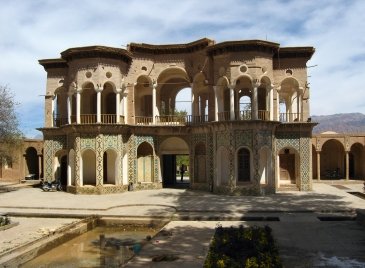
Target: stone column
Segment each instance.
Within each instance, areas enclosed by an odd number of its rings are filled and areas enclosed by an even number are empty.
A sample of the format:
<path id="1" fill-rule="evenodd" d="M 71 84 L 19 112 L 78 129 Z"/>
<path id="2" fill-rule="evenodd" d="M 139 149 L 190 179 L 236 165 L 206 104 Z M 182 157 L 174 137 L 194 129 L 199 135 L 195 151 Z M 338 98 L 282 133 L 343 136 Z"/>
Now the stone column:
<path id="1" fill-rule="evenodd" d="M 52 127 L 54 127 L 57 125 L 55 124 L 57 115 L 55 113 L 55 105 L 56 97 L 55 94 L 52 98 L 51 108 L 52 122 Z"/>
<path id="2" fill-rule="evenodd" d="M 97 93 L 97 123 L 101 123 L 101 97 L 102 87 L 98 85 L 96 89 L 95 90 Z"/>
<path id="3" fill-rule="evenodd" d="M 120 90 L 116 92 L 116 123 L 119 124 L 120 122 L 120 96 L 121 90 Z"/>
<path id="4" fill-rule="evenodd" d="M 349 151 L 346 151 L 346 166 L 345 164 L 346 172 L 345 170 L 346 174 L 346 178 L 344 179 L 349 180 Z"/>
<path id="5" fill-rule="evenodd" d="M 274 107 L 273 90 L 273 85 L 268 85 L 267 90 L 269 90 L 269 120 L 272 121 L 274 120 Z"/>
<path id="6" fill-rule="evenodd" d="M 252 118 L 253 120 L 257 120 L 258 118 L 258 93 L 257 93 L 260 83 L 257 79 L 253 81 L 252 86 L 253 84 L 252 99 Z"/>
<path id="7" fill-rule="evenodd" d="M 72 122 L 71 118 L 72 112 L 72 98 L 73 94 L 70 92 L 68 93 L 67 104 L 67 110 L 68 124 L 71 124 Z"/>
<path id="8" fill-rule="evenodd" d="M 76 92 L 76 123 L 79 124 L 81 123 L 81 114 L 80 116 L 81 112 L 81 91 L 82 91 L 81 89 L 77 89 Z"/>
<path id="9" fill-rule="evenodd" d="M 230 120 L 234 120 L 235 118 L 234 102 L 234 85 L 230 85 L 230 112 Z"/>
<path id="10" fill-rule="evenodd" d="M 217 92 L 218 88 L 217 86 L 213 86 L 215 96 L 214 97 L 214 103 L 215 111 L 214 115 L 215 121 L 218 121 L 219 120 L 218 113 L 219 112 L 218 107 L 218 103 Z"/>
<path id="11" fill-rule="evenodd" d="M 157 87 L 157 82 L 153 82 L 152 97 L 152 109 L 153 123 L 155 126 L 156 122 L 156 113 L 157 97 L 156 89 Z"/>
<path id="12" fill-rule="evenodd" d="M 317 151 L 317 180 L 319 181 L 321 176 L 320 175 L 320 169 L 321 171 L 320 166 L 320 151 Z"/>

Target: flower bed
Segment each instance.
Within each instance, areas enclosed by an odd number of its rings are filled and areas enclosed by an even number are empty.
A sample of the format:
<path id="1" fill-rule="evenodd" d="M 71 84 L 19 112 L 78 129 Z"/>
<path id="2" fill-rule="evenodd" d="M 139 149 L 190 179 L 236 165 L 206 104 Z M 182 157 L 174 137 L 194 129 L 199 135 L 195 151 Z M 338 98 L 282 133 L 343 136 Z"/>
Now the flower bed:
<path id="1" fill-rule="evenodd" d="M 277 248 L 272 237 L 272 231 L 269 226 L 261 227 L 254 226 L 246 228 L 241 225 L 238 228 L 234 227 L 224 228 L 221 226 L 217 226 L 215 234 L 211 243 L 207 258 L 203 267 L 210 268 L 216 267 L 219 268 L 234 268 L 242 267 L 257 268 L 266 267 L 264 268 L 282 267 Z"/>

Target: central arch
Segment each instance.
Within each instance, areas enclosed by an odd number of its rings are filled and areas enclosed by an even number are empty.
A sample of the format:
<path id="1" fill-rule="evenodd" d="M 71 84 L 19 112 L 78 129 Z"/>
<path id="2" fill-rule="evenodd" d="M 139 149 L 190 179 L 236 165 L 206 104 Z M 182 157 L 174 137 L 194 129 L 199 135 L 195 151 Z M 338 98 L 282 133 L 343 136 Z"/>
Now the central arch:
<path id="1" fill-rule="evenodd" d="M 160 154 L 162 161 L 161 165 L 163 186 L 165 187 L 188 186 L 188 183 L 190 183 L 190 176 L 184 176 L 183 181 L 184 185 L 178 183 L 181 183 L 181 174 L 176 171 L 180 171 L 182 163 L 185 167 L 185 175 L 189 174 L 190 159 L 189 152 L 189 147 L 185 140 L 179 137 L 169 137 L 161 143 L 160 148 Z M 177 180 L 177 176 L 180 176 L 180 180 Z"/>

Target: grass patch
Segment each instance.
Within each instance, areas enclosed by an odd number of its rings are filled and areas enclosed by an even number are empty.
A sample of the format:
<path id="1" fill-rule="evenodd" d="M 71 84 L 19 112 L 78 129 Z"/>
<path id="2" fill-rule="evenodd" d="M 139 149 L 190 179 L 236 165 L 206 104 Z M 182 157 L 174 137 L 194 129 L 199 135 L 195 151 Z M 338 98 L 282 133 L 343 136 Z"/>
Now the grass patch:
<path id="1" fill-rule="evenodd" d="M 261 227 L 254 226 L 245 228 L 241 224 L 238 228 L 234 227 L 224 228 L 218 224 L 204 265 L 205 268 L 211 268 L 215 267 L 220 268 L 237 268 L 241 267 L 254 268 L 271 268 L 282 267 L 277 248 L 274 241 L 271 228 L 269 226 Z"/>

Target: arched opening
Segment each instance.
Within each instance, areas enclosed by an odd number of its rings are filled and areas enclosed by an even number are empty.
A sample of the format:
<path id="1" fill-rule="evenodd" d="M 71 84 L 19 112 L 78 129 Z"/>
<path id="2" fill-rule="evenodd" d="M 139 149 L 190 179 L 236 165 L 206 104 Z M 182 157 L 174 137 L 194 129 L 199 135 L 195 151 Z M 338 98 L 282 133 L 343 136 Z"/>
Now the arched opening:
<path id="1" fill-rule="evenodd" d="M 156 92 L 157 96 L 156 107 L 157 105 L 157 123 L 168 124 L 168 123 L 179 124 L 184 124 L 186 120 L 187 112 L 187 107 L 191 102 L 191 93 L 190 80 L 188 76 L 184 70 L 179 68 L 168 68 L 161 73 L 158 78 L 157 83 L 158 87 Z M 183 99 L 178 101 L 177 97 L 178 93 L 184 90 L 182 94 Z M 194 97 L 194 102 L 192 105 L 192 113 L 196 112 L 194 106 L 195 102 L 199 100 Z M 182 110 L 178 110 L 179 107 L 183 107 Z M 186 99 L 189 97 L 189 90 L 190 92 L 190 99 Z"/>
<path id="2" fill-rule="evenodd" d="M 235 118 L 241 120 L 250 120 L 252 117 L 252 83 L 250 77 L 249 77 L 245 75 L 240 77 L 236 80 L 236 82 L 234 100 L 234 102 Z"/>
<path id="3" fill-rule="evenodd" d="M 61 88 L 56 89 L 53 104 L 54 102 L 53 113 L 53 118 L 54 120 L 53 125 L 59 127 L 59 126 L 67 124 L 67 92 L 65 88 L 61 87 Z"/>
<path id="4" fill-rule="evenodd" d="M 237 155 L 237 182 L 249 182 L 251 179 L 251 160 L 250 151 L 246 148 L 242 148 L 238 150 Z"/>
<path id="5" fill-rule="evenodd" d="M 159 154 L 162 155 L 162 177 L 163 187 L 180 187 L 184 188 L 189 186 L 190 178 L 190 167 L 189 148 L 187 144 L 183 139 L 176 137 L 169 137 L 160 144 L 159 149 Z"/>
<path id="6" fill-rule="evenodd" d="M 296 184 L 297 177 L 299 165 L 296 164 L 299 162 L 299 156 L 296 150 L 295 150 L 291 148 L 283 148 L 279 153 L 279 176 L 280 184 Z"/>
<path id="7" fill-rule="evenodd" d="M 282 81 L 279 92 L 279 102 L 280 108 L 279 120 L 282 122 L 288 122 L 301 121 L 301 96 L 299 88 L 299 84 L 297 80 L 291 77 L 290 78 L 286 78 Z"/>
<path id="8" fill-rule="evenodd" d="M 354 143 L 351 147 L 349 154 L 349 177 L 352 179 L 363 179 L 364 177 L 364 165 L 362 164 L 364 160 L 364 149 L 363 145 L 359 143 Z"/>
<path id="9" fill-rule="evenodd" d="M 25 158 L 25 174 L 28 175 L 33 175 L 32 177 L 36 178 L 40 178 L 39 169 L 39 163 L 38 158 L 37 151 L 34 147 L 30 147 L 26 149 Z"/>
<path id="10" fill-rule="evenodd" d="M 194 164 L 195 162 L 194 169 L 194 182 L 203 183 L 207 182 L 206 161 L 206 148 L 205 144 L 201 142 L 202 143 L 198 143 L 195 147 L 195 151 Z"/>
<path id="11" fill-rule="evenodd" d="M 345 171 L 345 153 L 344 148 L 341 142 L 334 139 L 332 139 L 327 141 L 323 144 L 320 156 L 320 166 L 321 178 L 326 179 L 339 179 L 344 177 Z"/>
<path id="12" fill-rule="evenodd" d="M 103 183 L 106 184 L 116 184 L 117 180 L 116 175 L 117 177 L 117 154 L 114 150 L 110 149 L 109 149 L 103 153 Z"/>
<path id="13" fill-rule="evenodd" d="M 61 185 L 66 186 L 67 184 L 67 155 L 63 155 L 60 159 L 60 178 Z"/>
<path id="14" fill-rule="evenodd" d="M 270 152 L 269 148 L 265 147 L 263 148 L 261 148 L 259 152 L 259 162 L 260 160 L 259 168 L 260 184 L 267 184 L 269 183 L 271 167 L 271 163 Z"/>
<path id="15" fill-rule="evenodd" d="M 216 165 L 217 169 L 216 175 L 217 173 L 217 183 L 216 181 L 217 186 L 224 185 L 229 185 L 230 170 L 229 169 L 229 161 L 226 160 L 229 159 L 229 153 L 228 149 L 222 146 L 218 148 L 217 153 L 217 161 Z"/>
<path id="16" fill-rule="evenodd" d="M 69 153 L 68 162 L 68 184 L 66 185 L 71 185 L 75 186 L 75 153 L 73 149 L 71 149 Z"/>
<path id="17" fill-rule="evenodd" d="M 239 120 L 250 120 L 251 118 L 251 97 L 247 95 L 251 93 L 239 91 L 239 96 L 241 96 L 239 102 L 240 111 L 239 116 Z M 242 95 L 243 94 L 245 95 Z"/>
<path id="18" fill-rule="evenodd" d="M 81 95 L 81 123 L 84 124 L 96 123 L 97 103 L 97 94 L 92 83 L 86 83 L 83 87 Z"/>
<path id="19" fill-rule="evenodd" d="M 113 85 L 109 83 L 105 83 L 104 86 L 103 90 L 101 94 L 101 121 L 102 123 L 111 124 L 115 124 L 116 122 L 116 95 L 114 92 Z"/>
<path id="20" fill-rule="evenodd" d="M 90 149 L 86 149 L 82 154 L 82 160 L 80 164 L 81 172 L 83 181 L 83 185 L 91 185 L 96 186 L 96 156 L 94 151 Z"/>
<path id="21" fill-rule="evenodd" d="M 152 91 L 152 80 L 147 76 L 138 76 L 134 90 L 134 94 L 135 124 L 151 124 L 153 120 L 152 119 L 153 114 Z"/>
<path id="22" fill-rule="evenodd" d="M 149 143 L 145 142 L 143 142 L 138 146 L 137 153 L 137 178 L 138 182 L 153 182 L 154 174 L 153 170 L 154 160 L 153 148 L 152 147 Z"/>

